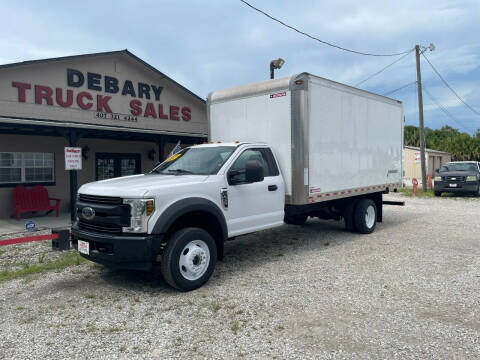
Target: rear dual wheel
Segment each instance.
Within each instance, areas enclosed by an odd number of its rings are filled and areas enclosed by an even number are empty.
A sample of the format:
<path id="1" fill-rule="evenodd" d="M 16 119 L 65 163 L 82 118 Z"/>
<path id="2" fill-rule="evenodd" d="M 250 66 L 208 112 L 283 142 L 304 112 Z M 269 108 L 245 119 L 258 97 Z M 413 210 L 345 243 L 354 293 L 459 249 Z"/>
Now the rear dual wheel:
<path id="1" fill-rule="evenodd" d="M 344 219 L 346 228 L 348 231 L 357 232 L 363 234 L 368 234 L 373 232 L 376 226 L 377 214 L 377 209 L 374 200 L 364 198 L 356 201 L 352 201 L 345 207 L 344 212 Z"/>

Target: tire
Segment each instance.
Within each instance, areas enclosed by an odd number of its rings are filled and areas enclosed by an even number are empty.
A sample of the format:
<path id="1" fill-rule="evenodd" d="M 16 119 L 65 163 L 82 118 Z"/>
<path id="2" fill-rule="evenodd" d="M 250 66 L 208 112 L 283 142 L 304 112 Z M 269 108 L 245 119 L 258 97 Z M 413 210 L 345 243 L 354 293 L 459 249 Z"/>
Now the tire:
<path id="1" fill-rule="evenodd" d="M 377 209 L 374 201 L 370 199 L 360 199 L 355 207 L 354 214 L 354 221 L 355 227 L 358 232 L 362 234 L 368 234 L 373 232 L 375 228 L 376 224 L 377 216 Z"/>
<path id="2" fill-rule="evenodd" d="M 169 239 L 162 256 L 161 267 L 161 272 L 164 279 L 170 286 L 182 291 L 190 291 L 198 288 L 207 282 L 214 270 L 217 256 L 217 250 L 215 242 L 211 235 L 203 229 L 197 228 L 185 228 L 173 234 Z"/>
<path id="3" fill-rule="evenodd" d="M 438 197 L 441 196 L 441 192 L 437 191 L 434 191 L 434 196 Z"/>
<path id="4" fill-rule="evenodd" d="M 356 229 L 354 219 L 354 214 L 355 206 L 357 202 L 356 200 L 353 200 L 348 203 L 344 209 L 343 214 L 345 227 L 347 231 L 354 232 L 356 232 Z"/>
<path id="5" fill-rule="evenodd" d="M 479 197 L 480 197 L 480 184 L 479 184 L 477 192 L 474 193 L 474 196 Z"/>
<path id="6" fill-rule="evenodd" d="M 305 215 L 301 214 L 302 215 L 285 215 L 284 220 L 285 223 L 295 225 L 303 225 L 306 221 L 308 217 L 309 216 Z"/>

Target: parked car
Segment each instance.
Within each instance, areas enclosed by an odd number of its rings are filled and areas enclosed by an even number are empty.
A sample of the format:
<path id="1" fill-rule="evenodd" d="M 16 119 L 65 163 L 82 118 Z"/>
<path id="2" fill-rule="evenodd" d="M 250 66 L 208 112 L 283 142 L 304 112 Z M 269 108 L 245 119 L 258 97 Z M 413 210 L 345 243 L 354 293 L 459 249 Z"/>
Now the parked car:
<path id="1" fill-rule="evenodd" d="M 434 192 L 435 196 L 441 196 L 442 192 L 455 193 L 470 193 L 480 197 L 480 163 L 472 161 L 462 161 L 460 162 L 452 162 L 444 164 L 437 173 L 434 179 Z"/>

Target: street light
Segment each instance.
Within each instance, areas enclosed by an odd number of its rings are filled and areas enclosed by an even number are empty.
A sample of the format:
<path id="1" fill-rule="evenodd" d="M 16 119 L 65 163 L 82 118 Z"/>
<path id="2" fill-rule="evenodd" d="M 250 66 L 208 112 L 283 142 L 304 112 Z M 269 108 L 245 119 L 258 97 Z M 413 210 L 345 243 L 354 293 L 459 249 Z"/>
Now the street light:
<path id="1" fill-rule="evenodd" d="M 280 69 L 286 61 L 281 58 L 277 58 L 279 59 L 273 60 L 270 63 L 270 79 L 274 79 L 274 69 Z"/>

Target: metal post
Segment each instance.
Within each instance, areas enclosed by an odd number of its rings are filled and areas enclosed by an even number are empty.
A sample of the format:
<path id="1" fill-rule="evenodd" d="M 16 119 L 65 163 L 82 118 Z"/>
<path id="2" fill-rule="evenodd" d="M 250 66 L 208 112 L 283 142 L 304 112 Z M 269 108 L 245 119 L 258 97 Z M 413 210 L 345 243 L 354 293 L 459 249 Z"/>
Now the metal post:
<path id="1" fill-rule="evenodd" d="M 166 136 L 161 134 L 159 138 L 157 138 L 158 150 L 158 162 L 161 163 L 165 158 L 165 152 Z"/>
<path id="2" fill-rule="evenodd" d="M 422 180 L 422 189 L 425 193 L 427 189 L 426 169 L 425 154 L 425 142 L 424 129 L 423 106 L 422 86 L 421 81 L 420 58 L 420 49 L 419 45 L 415 45 L 416 59 L 417 80 L 418 94 L 419 120 L 419 131 L 420 149 Z"/>
<path id="3" fill-rule="evenodd" d="M 274 79 L 274 66 L 273 62 L 270 62 L 270 79 Z"/>

